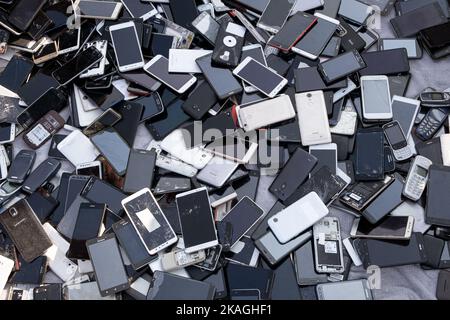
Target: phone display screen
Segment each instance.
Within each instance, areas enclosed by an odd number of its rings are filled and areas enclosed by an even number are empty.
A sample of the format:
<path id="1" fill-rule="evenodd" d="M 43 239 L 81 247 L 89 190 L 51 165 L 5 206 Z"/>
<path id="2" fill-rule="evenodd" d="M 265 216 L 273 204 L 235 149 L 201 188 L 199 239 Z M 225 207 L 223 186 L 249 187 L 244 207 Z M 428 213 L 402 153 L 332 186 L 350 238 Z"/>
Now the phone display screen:
<path id="1" fill-rule="evenodd" d="M 58 45 L 59 51 L 62 51 L 71 48 L 77 48 L 79 45 L 81 29 L 68 29 L 58 37 Z"/>
<path id="2" fill-rule="evenodd" d="M 152 3 L 132 0 L 121 0 L 122 2 L 133 17 L 136 18 L 142 17 L 148 14 L 153 11 L 156 15 L 156 10 Z"/>
<path id="3" fill-rule="evenodd" d="M 179 217 L 182 230 L 184 243 L 186 248 L 197 246 L 208 242 L 217 241 L 217 236 L 213 217 L 209 200 L 207 189 L 202 189 L 192 193 L 177 197 L 176 201 L 179 213 Z M 199 228 L 201 225 L 201 233 Z"/>
<path id="4" fill-rule="evenodd" d="M 101 292 L 103 295 L 107 295 L 109 290 L 116 288 L 123 290 L 123 287 L 128 287 L 128 276 L 124 267 L 119 247 L 116 239 L 114 236 L 110 237 L 106 236 L 97 240 L 99 241 L 90 243 L 88 247 L 89 253 L 95 272 L 97 282 Z"/>
<path id="5" fill-rule="evenodd" d="M 312 170 L 311 174 L 313 174 L 317 172 L 323 166 L 327 166 L 333 174 L 336 174 L 337 160 L 337 151 L 334 149 L 325 150 L 315 149 L 310 149 L 310 154 L 318 159 L 318 162 L 314 169 Z"/>
<path id="6" fill-rule="evenodd" d="M 331 38 L 336 30 L 337 24 L 331 22 L 322 18 L 318 18 L 317 23 L 297 44 L 295 48 L 316 56 L 320 54 L 325 47 L 328 42 Z"/>
<path id="7" fill-rule="evenodd" d="M 361 81 L 361 84 L 363 92 L 363 104 L 365 113 L 372 113 L 376 114 L 383 113 L 391 113 L 391 101 L 389 91 L 389 85 L 388 81 L 384 80 L 370 80 L 368 81 Z"/>
<path id="8" fill-rule="evenodd" d="M 116 8 L 117 4 L 116 2 L 106 1 L 98 2 L 100 1 L 80 1 L 79 3 L 79 7 L 82 14 L 87 16 L 98 17 L 111 17 Z"/>
<path id="9" fill-rule="evenodd" d="M 8 123 L 0 123 L 0 142 L 7 141 L 9 141 L 11 138 L 11 130 L 12 124 Z"/>
<path id="10" fill-rule="evenodd" d="M 334 58 L 327 61 L 322 64 L 322 70 L 323 74 L 325 74 L 328 79 L 332 80 L 340 78 L 348 74 L 350 74 L 359 70 L 363 67 L 360 61 L 354 52 L 348 52 L 335 58 Z"/>
<path id="11" fill-rule="evenodd" d="M 161 57 L 151 65 L 146 67 L 146 71 L 163 82 L 171 86 L 174 90 L 178 91 L 182 89 L 192 78 L 192 76 L 188 74 L 181 74 L 169 73 L 168 70 L 169 65 L 168 64 L 168 59 L 164 57 Z"/>
<path id="12" fill-rule="evenodd" d="M 262 65 L 254 60 L 251 60 L 239 71 L 238 76 L 242 78 L 257 88 L 267 94 L 269 94 L 285 79 L 274 72 L 273 72 L 266 67 Z"/>
<path id="13" fill-rule="evenodd" d="M 95 203 L 106 203 L 109 210 L 113 211 L 116 215 L 120 215 L 123 209 L 121 203 L 121 201 L 127 196 L 119 190 L 105 182 L 96 178 L 92 177 L 87 185 L 88 189 L 83 190 L 82 195 L 87 199 Z"/>
<path id="14" fill-rule="evenodd" d="M 387 50 L 400 48 L 404 48 L 408 51 L 408 56 L 413 57 L 417 56 L 417 43 L 415 39 L 384 39 L 383 42 L 383 50 Z"/>
<path id="15" fill-rule="evenodd" d="M 399 123 L 401 128 L 405 134 L 405 135 L 409 135 L 418 111 L 418 107 L 417 104 L 412 104 L 397 100 L 393 100 L 392 105 L 393 119 Z"/>
<path id="16" fill-rule="evenodd" d="M 298 12 L 293 16 L 289 19 L 283 27 L 270 42 L 274 43 L 276 47 L 277 46 L 287 49 L 299 40 L 300 36 L 308 30 L 312 26 L 316 19 L 316 17 L 306 14 L 302 12 Z"/>
<path id="17" fill-rule="evenodd" d="M 100 60 L 104 56 L 94 47 L 90 47 L 78 55 L 60 68 L 53 73 L 53 75 L 60 84 L 66 84 L 79 74 L 80 74 Z"/>
<path id="18" fill-rule="evenodd" d="M 385 128 L 385 133 L 391 145 L 393 146 L 394 150 L 396 150 L 399 148 L 405 147 L 406 144 L 407 146 L 407 142 L 403 133 L 400 126 L 399 125 L 395 125 L 393 126 L 388 127 L 390 128 Z"/>
<path id="19" fill-rule="evenodd" d="M 124 203 L 124 207 L 130 220 L 132 223 L 142 241 L 150 254 L 154 254 L 172 242 L 177 238 L 170 224 L 151 193 L 147 191 Z"/>
<path id="20" fill-rule="evenodd" d="M 229 222 L 232 226 L 232 231 L 231 246 L 237 242 L 249 229 L 254 223 L 260 219 L 264 212 L 261 208 L 256 205 L 253 201 L 246 197 L 233 207 L 231 210 L 224 218 L 220 223 L 224 225 Z"/>
<path id="21" fill-rule="evenodd" d="M 184 102 L 183 100 L 178 100 L 167 107 L 161 115 L 156 117 L 150 121 L 147 125 L 150 131 L 154 138 L 160 140 L 164 138 L 171 132 L 190 119 L 189 115 L 186 114 L 181 107 Z"/>
<path id="22" fill-rule="evenodd" d="M 245 50 L 245 46 L 243 52 L 242 50 L 241 61 L 240 59 L 241 62 L 245 60 L 247 57 L 251 57 L 255 60 L 264 65 L 266 65 L 266 59 L 263 51 L 261 46 L 255 46 L 257 47 L 246 49 Z"/>
<path id="23" fill-rule="evenodd" d="M 342 15 L 355 22 L 362 24 L 366 21 L 368 17 L 372 12 L 373 10 L 367 5 L 355 0 L 341 0 L 341 4 L 339 10 L 339 14 Z"/>
<path id="24" fill-rule="evenodd" d="M 377 131 L 373 132 L 363 132 L 357 133 L 356 152 L 356 161 L 355 170 L 357 175 L 362 174 L 366 174 L 370 176 L 378 176 L 384 173 L 384 139 L 382 131 Z"/>
<path id="25" fill-rule="evenodd" d="M 142 104 L 144 108 L 143 111 L 141 118 L 141 122 L 149 119 L 159 114 L 164 111 L 164 107 L 160 98 L 158 94 L 154 93 L 148 97 L 143 97 L 134 101 L 136 103 Z"/>
<path id="26" fill-rule="evenodd" d="M 93 143 L 105 157 L 117 173 L 121 176 L 125 174 L 128 162 L 130 152 L 130 148 L 126 142 L 122 138 L 114 129 L 108 128 L 95 135 L 90 138 Z"/>
<path id="27" fill-rule="evenodd" d="M 125 66 L 132 65 L 138 63 L 143 62 L 143 58 L 140 43 L 137 34 L 135 25 L 131 25 L 123 28 L 110 31 L 111 37 L 119 66 Z"/>
<path id="28" fill-rule="evenodd" d="M 270 1 L 264 11 L 259 22 L 260 23 L 268 27 L 279 29 L 281 28 L 289 15 L 296 1 L 294 0 L 278 0 L 276 1 Z"/>
<path id="29" fill-rule="evenodd" d="M 132 150 L 129 159 L 127 172 L 125 180 L 125 184 L 123 188 L 126 192 L 136 192 L 144 188 L 149 188 L 152 186 L 154 170 L 157 155 L 153 150 L 149 151 L 143 150 Z"/>
<path id="30" fill-rule="evenodd" d="M 356 234 L 358 236 L 366 236 L 381 237 L 385 236 L 398 237 L 405 237 L 406 229 L 409 217 L 388 217 L 376 224 L 372 224 L 365 219 L 360 220 Z"/>
<path id="31" fill-rule="evenodd" d="M 430 169 L 430 175 L 428 185 L 426 217 L 426 222 L 429 223 L 436 222 L 436 224 L 444 226 L 450 226 L 450 216 L 447 209 L 450 204 L 450 198 L 447 193 L 450 183 L 450 172 L 449 167 L 433 165 Z"/>
<path id="32" fill-rule="evenodd" d="M 192 21 L 200 14 L 197 9 L 196 4 L 194 0 L 171 0 L 169 4 L 171 13 L 173 14 L 174 22 L 178 24 L 183 27 L 190 29 Z"/>

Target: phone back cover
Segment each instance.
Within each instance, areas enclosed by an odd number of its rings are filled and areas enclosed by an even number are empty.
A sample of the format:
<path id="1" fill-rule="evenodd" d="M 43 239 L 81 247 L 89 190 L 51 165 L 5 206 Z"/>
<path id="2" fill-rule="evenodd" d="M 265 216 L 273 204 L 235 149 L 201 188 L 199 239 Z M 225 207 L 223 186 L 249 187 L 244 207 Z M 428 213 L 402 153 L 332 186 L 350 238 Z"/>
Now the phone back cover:
<path id="1" fill-rule="evenodd" d="M 0 221 L 5 228 L 12 241 L 26 262 L 30 262 L 43 254 L 52 244 L 40 222 L 26 201 L 27 200 L 21 200 L 15 204 L 0 216 Z M 17 210 L 17 214 L 14 218 L 10 213 L 13 208 Z"/>

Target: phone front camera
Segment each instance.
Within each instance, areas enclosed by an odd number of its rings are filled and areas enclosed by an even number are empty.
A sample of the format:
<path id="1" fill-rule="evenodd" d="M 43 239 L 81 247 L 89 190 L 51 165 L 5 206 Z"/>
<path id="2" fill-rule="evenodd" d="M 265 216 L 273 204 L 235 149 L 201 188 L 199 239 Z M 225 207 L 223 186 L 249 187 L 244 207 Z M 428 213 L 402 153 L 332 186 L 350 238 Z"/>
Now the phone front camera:
<path id="1" fill-rule="evenodd" d="M 309 92 L 307 95 L 308 98 L 311 98 L 312 96 L 311 92 L 310 94 Z"/>
<path id="2" fill-rule="evenodd" d="M 275 218 L 273 220 L 275 223 L 279 221 L 277 220 L 279 219 Z"/>

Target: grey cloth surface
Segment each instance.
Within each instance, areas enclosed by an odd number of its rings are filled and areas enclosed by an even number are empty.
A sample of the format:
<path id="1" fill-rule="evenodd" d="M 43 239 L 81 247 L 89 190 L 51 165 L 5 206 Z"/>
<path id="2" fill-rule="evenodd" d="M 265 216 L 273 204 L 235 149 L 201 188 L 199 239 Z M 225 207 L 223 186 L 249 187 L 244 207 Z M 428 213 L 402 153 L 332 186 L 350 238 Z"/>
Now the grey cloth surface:
<path id="1" fill-rule="evenodd" d="M 424 271 L 418 266 L 402 266 L 404 267 L 387 268 L 381 269 L 381 289 L 373 291 L 375 299 L 435 299 L 436 286 L 438 271 Z M 410 60 L 412 78 L 406 96 L 413 98 L 426 87 L 433 87 L 440 90 L 450 87 L 450 57 L 436 61 L 432 60 L 425 52 L 423 58 L 419 60 Z M 275 202 L 275 198 L 267 190 L 274 178 L 269 176 L 261 176 L 256 202 L 267 212 Z M 342 228 L 343 238 L 348 237 L 354 217 L 331 207 L 331 214 L 340 218 Z M 141 125 L 138 130 L 134 147 L 145 149 L 152 139 L 145 127 Z M 381 18 L 381 29 L 375 29 L 381 37 L 390 38 L 395 37 L 388 19 L 395 15 L 392 11 L 390 16 Z M 361 267 L 352 266 L 349 279 L 356 279 L 367 278 L 367 272 Z M 50 142 L 39 149 L 37 158 L 34 168 L 47 157 Z M 73 172 L 74 168 L 69 162 L 65 161 L 59 174 L 53 181 L 58 182 L 61 172 Z M 14 144 L 14 154 L 26 147 L 20 137 Z M 66 119 L 69 113 L 65 109 L 62 114 Z M 64 129 L 59 133 L 64 133 Z"/>

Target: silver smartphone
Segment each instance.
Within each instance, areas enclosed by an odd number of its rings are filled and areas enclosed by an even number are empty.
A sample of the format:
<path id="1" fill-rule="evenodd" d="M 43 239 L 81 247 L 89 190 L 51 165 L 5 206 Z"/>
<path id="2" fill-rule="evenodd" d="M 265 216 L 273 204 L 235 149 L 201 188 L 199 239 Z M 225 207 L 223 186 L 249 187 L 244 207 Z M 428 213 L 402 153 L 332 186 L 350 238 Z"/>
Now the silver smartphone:
<path id="1" fill-rule="evenodd" d="M 219 188 L 223 186 L 231 176 L 238 167 L 239 163 L 216 156 L 198 173 L 197 178 L 199 181 L 204 182 L 215 187 Z"/>
<path id="2" fill-rule="evenodd" d="M 365 278 L 361 280 L 346 281 L 331 283 L 326 283 L 317 285 L 316 289 L 319 300 L 372 300 L 372 293 L 370 288 L 369 283 Z"/>

